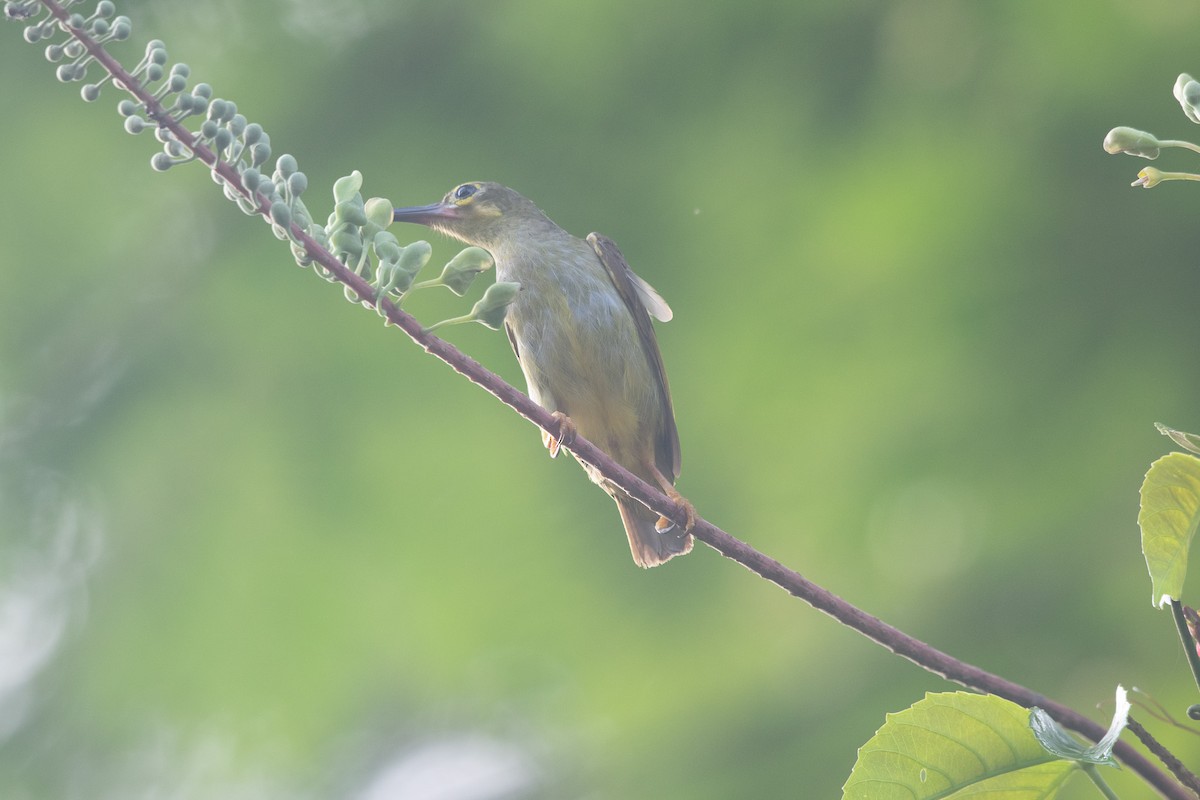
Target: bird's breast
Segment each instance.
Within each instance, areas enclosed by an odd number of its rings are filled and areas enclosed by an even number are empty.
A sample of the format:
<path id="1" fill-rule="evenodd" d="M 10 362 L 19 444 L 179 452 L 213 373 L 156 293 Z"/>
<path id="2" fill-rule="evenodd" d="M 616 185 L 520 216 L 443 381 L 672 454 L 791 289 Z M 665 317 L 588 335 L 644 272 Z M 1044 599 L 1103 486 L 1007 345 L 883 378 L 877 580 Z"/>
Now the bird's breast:
<path id="1" fill-rule="evenodd" d="M 642 349 L 634 320 L 594 253 L 585 245 L 587 252 L 549 264 L 509 263 L 497 259 L 497 279 L 520 281 L 522 288 L 508 315 L 531 396 L 542 406 L 569 415 L 581 434 L 619 459 L 618 451 L 629 449 L 637 439 L 658 425 L 661 412 L 656 381 Z"/>

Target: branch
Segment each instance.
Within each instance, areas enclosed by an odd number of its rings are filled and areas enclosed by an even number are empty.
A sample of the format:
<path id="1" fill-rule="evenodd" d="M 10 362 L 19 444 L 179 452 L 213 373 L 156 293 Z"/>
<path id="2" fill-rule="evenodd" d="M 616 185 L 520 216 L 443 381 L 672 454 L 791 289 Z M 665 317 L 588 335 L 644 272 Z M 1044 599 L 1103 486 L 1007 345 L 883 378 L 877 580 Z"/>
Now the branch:
<path id="1" fill-rule="evenodd" d="M 1197 648 L 1197 644 L 1192 634 L 1187 617 L 1189 611 L 1194 620 L 1196 616 L 1194 611 L 1185 607 L 1179 600 L 1171 599 L 1171 609 L 1178 635 L 1194 679 L 1200 688 L 1200 652 Z"/>
<path id="2" fill-rule="evenodd" d="M 968 688 L 990 693 L 1027 707 L 1040 706 L 1063 725 L 1095 741 L 1105 736 L 1106 728 L 1070 708 L 1019 685 L 953 657 L 901 631 L 858 608 L 697 515 L 691 533 L 713 549 L 891 651 L 930 672 Z M 380 298 L 366 280 L 347 267 L 296 223 L 289 223 L 292 241 L 303 246 L 308 256 L 412 339 L 417 344 L 550 435 L 559 436 L 559 421 L 527 396 L 451 344 L 424 331 L 420 323 L 380 292 Z M 268 222 L 272 222 L 270 205 L 260 193 L 246 190 L 238 172 L 171 115 L 151 93 L 85 31 L 70 24 L 70 16 L 57 0 L 39 0 L 87 51 L 123 88 L 141 101 L 156 124 L 167 129 L 202 162 L 222 177 L 225 185 L 251 203 Z M 578 459 L 589 464 L 629 496 L 682 526 L 688 521 L 683 507 L 620 465 L 588 440 L 577 436 L 566 446 Z M 1127 743 L 1119 742 L 1113 751 L 1125 764 L 1169 799 L 1188 800 L 1193 796 Z"/>
<path id="3" fill-rule="evenodd" d="M 1057 701 L 955 658 L 907 634 L 860 609 L 697 515 L 690 533 L 716 551 L 884 647 L 928 671 L 973 690 L 994 694 L 1026 707 L 1040 706 L 1065 726 L 1096 742 L 1105 735 L 1107 728 Z M 386 298 L 377 301 L 376 309 L 417 344 L 550 435 L 559 436 L 559 421 L 520 391 L 446 341 L 423 332 L 421 324 Z M 577 458 L 589 464 L 634 499 L 682 526 L 688 521 L 683 507 L 615 461 L 591 442 L 578 435 L 566 446 Z M 1113 751 L 1125 764 L 1169 799 L 1194 800 L 1192 795 L 1126 742 L 1118 742 Z M 305 234 L 300 235 L 310 256 L 365 299 L 374 296 L 371 287 Z"/>
<path id="4" fill-rule="evenodd" d="M 951 656 L 907 634 L 860 609 L 697 515 L 690 533 L 716 551 L 879 644 L 924 669 L 967 688 L 993 694 L 1026 707 L 1040 706 L 1064 726 L 1098 742 L 1107 732 L 1106 727 L 1056 701 Z M 520 391 L 446 341 L 423 332 L 420 323 L 385 298 L 376 305 L 387 320 L 401 329 L 417 344 L 550 435 L 558 436 L 560 424 L 552 415 Z M 659 490 L 627 470 L 586 439 L 578 435 L 566 447 L 579 459 L 588 463 L 612 483 L 649 508 L 682 526 L 687 522 L 685 510 Z M 1194 796 L 1126 742 L 1117 742 L 1113 754 L 1165 796 L 1174 800 L 1194 800 Z M 363 279 L 348 270 L 315 242 L 306 242 L 309 254 L 365 299 L 372 296 L 371 288 Z"/>
<path id="5" fill-rule="evenodd" d="M 1183 765 L 1176 756 L 1164 747 L 1139 723 L 1130 716 L 1127 723 L 1127 728 L 1154 754 L 1168 767 L 1178 780 L 1193 791 L 1200 798 L 1200 779 Z"/>

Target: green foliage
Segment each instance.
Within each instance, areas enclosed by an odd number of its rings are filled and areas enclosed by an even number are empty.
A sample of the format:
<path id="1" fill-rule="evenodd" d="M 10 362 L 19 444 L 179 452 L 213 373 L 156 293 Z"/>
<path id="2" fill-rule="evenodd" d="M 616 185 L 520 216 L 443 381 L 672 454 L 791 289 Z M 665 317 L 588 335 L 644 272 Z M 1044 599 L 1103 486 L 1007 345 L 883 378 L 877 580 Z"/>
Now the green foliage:
<path id="1" fill-rule="evenodd" d="M 858 759 L 842 793 L 844 800 L 920 800 L 927 798 L 986 798 L 1002 796 L 1010 800 L 1046 800 L 1056 797 L 1076 768 L 1082 768 L 1104 793 L 1110 791 L 1094 769 L 1098 766 L 1118 766 L 1111 752 L 1127 723 L 1130 707 L 1125 690 L 1118 686 L 1114 716 L 1108 732 L 1097 744 L 1083 745 L 1040 708 L 1029 710 L 997 697 L 962 692 L 931 694 L 901 713 L 889 714 L 885 723 L 859 751 Z"/>
<path id="2" fill-rule="evenodd" d="M 959 800 L 1002 796 L 1014 800 L 1041 800 L 1052 797 L 1077 768 L 1073 762 L 1061 760 L 1046 750 L 1032 732 L 1027 709 L 996 697 L 959 692 L 926 694 L 925 698 L 904 711 L 888 715 L 885 724 L 860 748 L 857 762 L 843 789 L 843 800 L 928 800 L 952 797 Z"/>
<path id="3" fill-rule="evenodd" d="M 1143 552 L 1152 582 L 1152 601 L 1159 607 L 1182 597 L 1190 545 L 1200 523 L 1200 459 L 1188 454 L 1175 452 L 1156 460 L 1147 472 L 1141 488 L 1141 504 L 1138 516 Z"/>
<path id="4" fill-rule="evenodd" d="M 209 83 L 197 83 L 189 91 L 190 66 L 179 62 L 164 71 L 169 56 L 161 39 L 149 42 L 143 57 L 124 82 L 135 98 L 122 98 L 117 105 L 126 131 L 134 135 L 153 128 L 164 149 L 151 158 L 151 167 L 159 172 L 199 159 L 203 150 L 211 150 L 214 160 L 209 163 L 214 181 L 223 186 L 225 196 L 251 216 L 265 215 L 278 239 L 290 241 L 293 255 L 299 266 L 312 266 L 325 280 L 336 281 L 339 277 L 315 262 L 305 238 L 330 248 L 331 253 L 358 276 L 372 281 L 376 296 L 361 299 L 350 285 L 343 287 L 347 300 L 374 308 L 385 296 L 397 300 L 413 287 L 413 279 L 429 260 L 432 248 L 424 241 L 400 249 L 394 236 L 384 231 L 392 222 L 391 203 L 382 197 L 365 201 L 360 192 L 364 177 L 356 170 L 333 185 L 334 207 L 325 226 L 315 225 L 301 197 L 309 182 L 292 154 L 281 155 L 269 180 L 260 171 L 271 155 L 270 138 L 260 124 L 248 122 L 232 101 L 213 97 Z M 65 41 L 47 46 L 48 60 L 73 59 L 58 68 L 57 77 L 63 81 L 83 80 L 96 55 L 84 47 L 81 35 L 99 46 L 128 38 L 133 28 L 127 16 L 108 22 L 116 10 L 111 0 L 101 0 L 92 16 L 72 15 L 66 25 L 47 7 L 43 19 L 25 26 L 25 39 L 31 43 L 66 35 Z M 443 321 L 440 325 L 471 319 L 497 330 L 516 290 L 504 287 L 485 295 L 466 317 Z M 474 252 L 454 258 L 436 284 L 449 286 L 460 296 L 485 265 Z M 6 17 L 22 20 L 35 15 L 41 4 L 23 0 L 6 0 Z M 207 116 L 194 132 L 180 128 L 178 124 L 203 113 Z M 104 80 L 84 86 L 84 100 L 96 100 Z M 221 171 L 222 164 L 232 165 L 236 178 Z M 71 0 L 63 4 L 67 9 L 79 0 Z"/>

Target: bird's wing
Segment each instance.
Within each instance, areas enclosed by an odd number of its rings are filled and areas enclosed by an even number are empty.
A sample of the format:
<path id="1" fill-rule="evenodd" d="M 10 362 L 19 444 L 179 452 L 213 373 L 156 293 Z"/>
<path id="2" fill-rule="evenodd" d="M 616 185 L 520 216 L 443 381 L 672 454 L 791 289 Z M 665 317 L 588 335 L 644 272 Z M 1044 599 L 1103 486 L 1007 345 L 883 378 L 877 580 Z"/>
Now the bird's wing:
<path id="1" fill-rule="evenodd" d="M 665 322 L 672 318 L 671 308 L 652 287 L 633 272 L 616 244 L 606 236 L 593 232 L 587 238 L 606 270 L 611 280 L 634 319 L 640 342 L 649 364 L 657 377 L 663 404 L 665 427 L 661 434 L 659 451 L 669 455 L 671 479 L 679 474 L 681 462 L 680 446 L 666 374 L 650 316 Z"/>
<path id="2" fill-rule="evenodd" d="M 514 330 L 510 322 L 506 320 L 504 324 L 504 327 L 507 337 L 519 363 L 521 356 Z"/>

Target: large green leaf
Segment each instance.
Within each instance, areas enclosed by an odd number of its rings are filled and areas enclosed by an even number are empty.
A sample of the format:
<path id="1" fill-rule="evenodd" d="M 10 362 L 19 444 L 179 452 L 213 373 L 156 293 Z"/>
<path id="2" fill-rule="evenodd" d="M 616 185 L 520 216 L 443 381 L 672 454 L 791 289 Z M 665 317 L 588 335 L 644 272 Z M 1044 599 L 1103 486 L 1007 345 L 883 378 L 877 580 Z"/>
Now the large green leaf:
<path id="1" fill-rule="evenodd" d="M 1141 505 L 1138 518 L 1142 541 L 1142 548 L 1152 582 L 1152 601 L 1160 607 L 1172 599 L 1180 599 L 1186 574 L 1188 550 L 1200 518 L 1200 460 L 1189 454 L 1174 452 L 1154 461 L 1147 473 L 1141 489 Z"/>
<path id="2" fill-rule="evenodd" d="M 857 761 L 843 789 L 843 800 L 933 800 L 937 798 L 1004 798 L 1008 800 L 1044 800 L 1053 796 L 1077 767 L 1073 762 L 1058 760 L 1041 746 L 1029 727 L 1029 710 L 994 696 L 955 692 L 927 694 L 924 699 L 902 712 L 888 715 L 884 724 L 860 750 Z"/>

